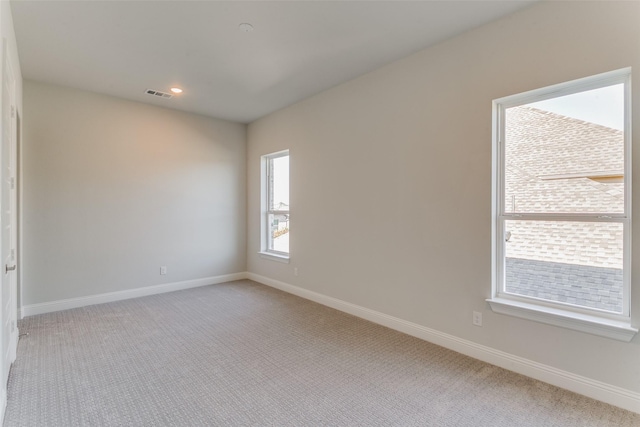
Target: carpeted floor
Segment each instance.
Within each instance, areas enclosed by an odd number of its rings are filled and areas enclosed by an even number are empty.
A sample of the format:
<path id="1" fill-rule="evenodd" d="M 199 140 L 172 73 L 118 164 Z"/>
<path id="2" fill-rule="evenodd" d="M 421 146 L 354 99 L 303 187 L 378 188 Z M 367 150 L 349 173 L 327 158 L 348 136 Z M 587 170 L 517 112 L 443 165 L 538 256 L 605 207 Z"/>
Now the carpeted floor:
<path id="1" fill-rule="evenodd" d="M 548 426 L 640 426 L 640 416 L 510 372 L 300 298 L 248 281 L 247 280 L 25 318 L 20 324 L 20 332 L 30 334 L 20 339 L 17 358 L 10 375 L 8 404 L 4 426 L 423 426 L 489 426 L 493 427 Z"/>

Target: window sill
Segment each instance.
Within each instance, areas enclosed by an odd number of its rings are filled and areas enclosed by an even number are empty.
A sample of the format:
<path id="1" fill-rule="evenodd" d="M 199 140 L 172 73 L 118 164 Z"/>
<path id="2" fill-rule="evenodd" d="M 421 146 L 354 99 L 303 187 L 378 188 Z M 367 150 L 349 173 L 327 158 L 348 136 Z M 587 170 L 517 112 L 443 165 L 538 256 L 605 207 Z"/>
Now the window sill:
<path id="1" fill-rule="evenodd" d="M 502 298 L 492 298 L 487 300 L 494 312 L 552 325 L 583 332 L 624 342 L 630 342 L 633 337 L 638 333 L 638 329 L 631 327 L 630 323 L 567 311 L 559 309 L 544 307 L 532 304 L 520 302 Z"/>
<path id="2" fill-rule="evenodd" d="M 289 263 L 289 257 L 288 255 L 284 255 L 276 254 L 268 252 L 264 252 L 260 251 L 259 254 L 261 258 L 270 260 L 283 263 Z"/>

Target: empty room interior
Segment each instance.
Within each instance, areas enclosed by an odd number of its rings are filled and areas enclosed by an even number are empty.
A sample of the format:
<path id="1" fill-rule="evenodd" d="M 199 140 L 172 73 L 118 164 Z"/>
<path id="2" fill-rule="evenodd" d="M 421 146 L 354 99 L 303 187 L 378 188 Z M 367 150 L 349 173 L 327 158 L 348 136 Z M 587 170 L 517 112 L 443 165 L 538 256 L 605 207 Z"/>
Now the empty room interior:
<path id="1" fill-rule="evenodd" d="M 640 1 L 0 1 L 2 103 L 1 107 L 0 251 L 4 264 L 0 291 L 1 411 L 5 426 L 304 426 L 640 426 L 640 214 L 640 140 Z"/>

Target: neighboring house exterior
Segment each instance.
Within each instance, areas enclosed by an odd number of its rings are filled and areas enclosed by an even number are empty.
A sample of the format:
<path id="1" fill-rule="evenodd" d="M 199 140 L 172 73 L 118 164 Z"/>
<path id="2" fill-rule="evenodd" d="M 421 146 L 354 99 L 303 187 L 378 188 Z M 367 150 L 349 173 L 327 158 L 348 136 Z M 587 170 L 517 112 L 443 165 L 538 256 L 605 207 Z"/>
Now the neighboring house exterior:
<path id="1" fill-rule="evenodd" d="M 508 159 L 505 182 L 505 208 L 508 213 L 622 213 L 624 209 L 624 137 L 622 131 L 525 106 L 507 109 L 506 150 L 505 155 Z M 621 224 L 613 223 L 563 221 L 558 222 L 522 221 L 507 221 L 506 270 L 506 290 L 512 293 L 605 310 L 618 313 L 622 311 L 622 296 L 623 230 Z"/>
<path id="2" fill-rule="evenodd" d="M 289 214 L 282 214 L 280 215 L 275 215 L 271 227 L 271 231 L 273 240 L 274 250 L 287 253 L 289 252 Z M 274 209 L 282 211 L 289 211 L 289 204 L 282 202 L 278 202 L 278 206 Z"/>

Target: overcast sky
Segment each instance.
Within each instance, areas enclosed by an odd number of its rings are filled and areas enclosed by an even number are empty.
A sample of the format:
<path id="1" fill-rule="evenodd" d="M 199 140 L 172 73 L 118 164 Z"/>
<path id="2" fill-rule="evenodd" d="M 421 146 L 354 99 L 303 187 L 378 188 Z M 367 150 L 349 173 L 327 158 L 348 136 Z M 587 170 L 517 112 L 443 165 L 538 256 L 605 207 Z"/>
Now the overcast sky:
<path id="1" fill-rule="evenodd" d="M 624 122 L 624 84 L 619 84 L 602 88 L 534 103 L 528 104 L 528 106 L 544 110 L 590 122 L 595 123 L 619 130 L 623 130 Z"/>

